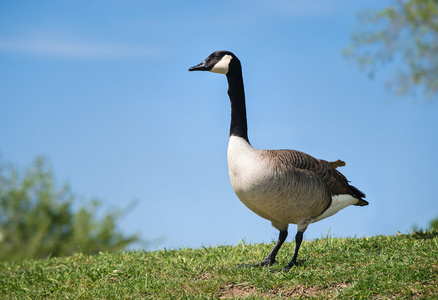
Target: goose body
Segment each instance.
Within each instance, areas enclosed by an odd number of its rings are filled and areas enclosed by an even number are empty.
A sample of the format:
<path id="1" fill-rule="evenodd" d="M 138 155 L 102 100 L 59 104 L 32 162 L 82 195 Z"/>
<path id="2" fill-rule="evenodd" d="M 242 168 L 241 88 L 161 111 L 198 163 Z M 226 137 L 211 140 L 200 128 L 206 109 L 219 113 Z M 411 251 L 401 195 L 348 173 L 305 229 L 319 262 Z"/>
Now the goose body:
<path id="1" fill-rule="evenodd" d="M 286 230 L 289 224 L 296 224 L 304 228 L 309 224 L 323 219 L 332 215 L 351 204 L 356 204 L 359 200 L 348 194 L 331 195 L 328 181 L 340 173 L 333 168 L 329 162 L 316 159 L 300 151 L 286 150 L 261 150 L 253 148 L 245 139 L 235 136 L 230 136 L 228 151 L 228 163 L 230 180 L 234 191 L 243 204 L 260 216 L 271 221 L 273 226 L 280 230 Z M 327 179 L 311 170 L 313 164 L 315 170 L 325 170 Z"/>
<path id="2" fill-rule="evenodd" d="M 231 104 L 231 118 L 230 135 L 227 155 L 230 180 L 233 189 L 242 203 L 259 216 L 270 221 L 272 225 L 280 231 L 279 238 L 274 248 L 264 261 L 256 265 L 271 266 L 275 261 L 276 254 L 286 238 L 289 224 L 296 224 L 297 228 L 295 253 L 291 261 L 284 269 L 288 270 L 295 264 L 303 233 L 309 224 L 331 216 L 349 205 L 363 206 L 368 204 L 363 193 L 353 186 L 349 185 L 348 180 L 335 168 L 346 164 L 342 161 L 330 162 L 314 158 L 306 153 L 294 150 L 262 150 L 253 148 L 248 140 L 245 99 L 242 74 L 240 62 L 234 54 L 228 51 L 216 51 L 201 63 L 189 69 L 189 71 L 208 71 L 227 75 L 229 88 L 228 92 Z"/>

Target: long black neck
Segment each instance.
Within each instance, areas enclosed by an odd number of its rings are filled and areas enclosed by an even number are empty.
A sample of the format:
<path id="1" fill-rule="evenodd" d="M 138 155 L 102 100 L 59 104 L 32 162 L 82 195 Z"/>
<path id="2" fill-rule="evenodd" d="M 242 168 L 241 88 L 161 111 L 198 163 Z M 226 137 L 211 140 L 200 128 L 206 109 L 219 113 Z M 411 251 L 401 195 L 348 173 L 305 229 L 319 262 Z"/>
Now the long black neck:
<path id="1" fill-rule="evenodd" d="M 245 102 L 245 98 L 243 80 L 241 67 L 239 62 L 227 73 L 228 85 L 229 85 L 228 92 L 231 104 L 231 116 L 230 137 L 232 135 L 241 137 L 248 141 L 246 109 Z"/>

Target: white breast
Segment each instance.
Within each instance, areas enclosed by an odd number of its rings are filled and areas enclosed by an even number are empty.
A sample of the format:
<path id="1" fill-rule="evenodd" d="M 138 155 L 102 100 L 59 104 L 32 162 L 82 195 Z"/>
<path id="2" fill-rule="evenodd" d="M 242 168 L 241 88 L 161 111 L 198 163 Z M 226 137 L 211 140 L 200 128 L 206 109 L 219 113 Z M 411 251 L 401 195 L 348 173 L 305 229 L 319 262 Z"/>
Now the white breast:
<path id="1" fill-rule="evenodd" d="M 228 163 L 230 180 L 234 191 L 244 205 L 263 218 L 273 221 L 276 217 L 272 215 L 271 199 L 267 199 L 265 195 L 269 182 L 266 177 L 268 169 L 264 162 L 260 159 L 259 150 L 255 149 L 243 138 L 235 136 L 230 136 L 228 151 Z"/>
<path id="2" fill-rule="evenodd" d="M 228 163 L 230 180 L 233 188 L 236 193 L 245 192 L 249 191 L 262 180 L 264 176 L 263 171 L 263 167 L 259 165 L 261 162 L 258 153 L 259 150 L 255 149 L 243 138 L 235 136 L 230 136 L 227 157 L 228 155 Z"/>

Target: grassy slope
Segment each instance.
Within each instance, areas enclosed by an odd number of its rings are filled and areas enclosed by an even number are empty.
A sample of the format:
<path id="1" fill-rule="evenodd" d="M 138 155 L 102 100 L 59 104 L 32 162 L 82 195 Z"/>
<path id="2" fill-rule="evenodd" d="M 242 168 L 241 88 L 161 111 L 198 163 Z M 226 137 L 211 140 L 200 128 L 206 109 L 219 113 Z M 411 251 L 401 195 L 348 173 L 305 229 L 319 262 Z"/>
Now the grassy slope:
<path id="1" fill-rule="evenodd" d="M 99 299 L 222 298 L 254 298 L 278 299 L 283 297 L 298 298 L 308 297 L 323 298 L 411 298 L 438 299 L 438 231 L 429 231 L 406 235 L 386 236 L 379 236 L 368 238 L 326 238 L 313 241 L 304 241 L 300 252 L 299 261 L 300 265 L 289 272 L 273 272 L 266 268 L 235 268 L 239 263 L 260 261 L 271 249 L 274 244 L 223 246 L 211 248 L 172 250 L 165 250 L 153 252 L 103 253 L 93 256 L 75 255 L 71 257 L 0 264 L 0 299 L 7 299 Z M 278 267 L 288 264 L 295 243 L 287 243 L 280 252 Z"/>

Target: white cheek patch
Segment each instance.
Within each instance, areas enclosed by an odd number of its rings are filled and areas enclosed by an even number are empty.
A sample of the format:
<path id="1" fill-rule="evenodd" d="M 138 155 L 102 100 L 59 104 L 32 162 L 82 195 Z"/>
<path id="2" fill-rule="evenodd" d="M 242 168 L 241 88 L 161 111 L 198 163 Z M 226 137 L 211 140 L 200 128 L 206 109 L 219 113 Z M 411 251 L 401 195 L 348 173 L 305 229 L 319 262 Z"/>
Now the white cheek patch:
<path id="1" fill-rule="evenodd" d="M 225 55 L 219 62 L 214 65 L 214 67 L 209 71 L 216 73 L 224 74 L 226 75 L 228 73 L 230 61 L 231 61 L 232 57 L 231 55 Z"/>

